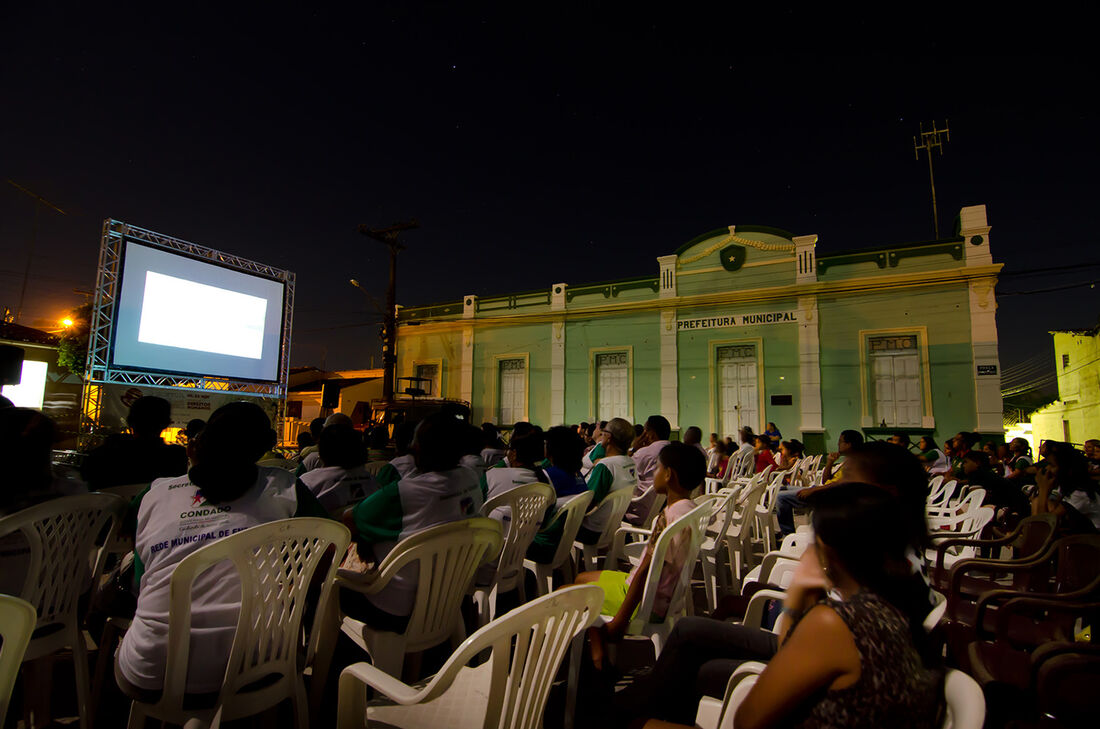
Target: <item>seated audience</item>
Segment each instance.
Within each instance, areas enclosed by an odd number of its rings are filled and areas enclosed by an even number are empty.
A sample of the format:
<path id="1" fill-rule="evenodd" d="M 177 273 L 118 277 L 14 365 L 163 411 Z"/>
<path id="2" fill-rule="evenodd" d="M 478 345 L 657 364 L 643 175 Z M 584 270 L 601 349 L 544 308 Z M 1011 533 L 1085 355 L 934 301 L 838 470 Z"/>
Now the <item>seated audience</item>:
<path id="1" fill-rule="evenodd" d="M 513 437 L 509 442 L 506 454 L 506 466 L 488 469 L 481 478 L 480 482 L 485 502 L 519 486 L 536 482 L 549 483 L 549 478 L 543 469 L 538 465 L 545 457 L 545 446 L 542 431 L 536 428 Z M 507 509 L 502 507 L 494 510 L 490 516 L 499 520 L 508 518 Z"/>
<path id="2" fill-rule="evenodd" d="M 299 456 L 299 462 L 312 453 L 318 450 L 318 443 L 326 421 L 324 417 L 318 417 L 310 421 L 308 432 L 310 436 L 310 441 L 306 446 L 300 449 Z"/>
<path id="3" fill-rule="evenodd" d="M 848 482 L 812 495 L 817 544 L 805 553 L 783 604 L 792 621 L 779 638 L 780 647 L 739 707 L 734 720 L 738 729 L 756 729 L 785 725 L 866 727 L 927 728 L 940 727 L 943 717 L 942 671 L 929 669 L 926 664 L 935 658 L 921 624 L 929 609 L 927 590 L 914 585 L 906 554 L 910 546 L 906 532 L 894 526 L 905 521 L 902 505 L 884 487 Z"/>
<path id="4" fill-rule="evenodd" d="M 726 452 L 726 443 L 722 441 L 718 441 L 714 447 L 711 462 L 708 469 L 708 476 L 715 478 L 723 478 L 728 467 L 729 467 L 730 459 Z"/>
<path id="5" fill-rule="evenodd" d="M 804 457 L 804 447 L 802 443 L 796 439 L 781 442 L 777 459 L 777 470 L 784 471 L 788 471 L 795 467 L 800 460 Z"/>
<path id="6" fill-rule="evenodd" d="M 284 454 L 277 450 L 278 438 L 278 433 L 274 428 L 270 428 L 267 440 L 267 448 L 264 454 L 257 461 L 277 460 L 282 461 L 286 460 Z"/>
<path id="7" fill-rule="evenodd" d="M 496 464 L 503 458 L 506 451 L 506 445 L 501 438 L 499 430 L 493 423 L 485 422 L 481 427 L 484 439 L 484 443 L 481 456 L 485 464 L 490 467 Z"/>
<path id="8" fill-rule="evenodd" d="M 165 444 L 160 434 L 171 423 L 171 406 L 168 401 L 158 397 L 146 396 L 135 400 L 126 419 L 132 433 L 109 436 L 104 444 L 89 453 L 81 470 L 82 477 L 93 491 L 113 486 L 150 482 L 157 478 L 182 475 L 189 467 L 185 447 Z"/>
<path id="9" fill-rule="evenodd" d="M 87 493 L 87 488 L 81 481 L 69 478 L 54 470 L 51 464 L 52 449 L 57 438 L 56 427 L 52 420 L 36 410 L 12 407 L 0 409 L 0 461 L 4 464 L 5 476 L 0 492 L 0 517 L 9 516 L 31 506 L 59 497 Z M 21 531 L 0 538 L 0 594 L 21 595 L 29 564 L 30 548 Z"/>
<path id="10" fill-rule="evenodd" d="M 634 491 L 638 483 L 635 460 L 626 454 L 634 435 L 633 428 L 629 422 L 621 418 L 616 418 L 608 422 L 602 433 L 601 447 L 606 455 L 598 461 L 588 475 L 586 481 L 587 487 L 593 494 L 590 511 L 601 504 L 609 492 L 627 488 Z M 605 507 L 585 517 L 578 534 L 578 540 L 586 544 L 597 544 L 609 517 L 609 507 Z"/>
<path id="11" fill-rule="evenodd" d="M 271 422 L 261 408 L 252 403 L 234 402 L 217 409 L 195 442 L 194 464 L 187 475 L 157 480 L 136 499 L 135 578 L 138 591 L 136 615 L 119 648 L 115 672 L 120 688 L 130 697 L 148 701 L 163 688 L 170 609 L 170 579 L 180 560 L 214 540 L 266 522 L 298 516 L 327 516 L 308 489 L 285 469 L 257 467 L 256 462 L 266 447 Z M 240 588 L 231 565 L 225 562 L 202 573 L 193 585 L 191 595 L 192 642 L 187 682 L 187 693 L 214 693 L 220 690 L 235 632 Z"/>
<path id="12" fill-rule="evenodd" d="M 316 450 L 302 458 L 297 473 L 299 476 L 312 470 L 326 465 L 321 458 L 319 446 L 320 440 L 318 440 L 318 446 Z M 337 412 L 329 416 L 325 419 L 321 434 L 323 435 L 324 429 L 337 424 L 354 427 L 350 417 L 345 414 Z"/>
<path id="13" fill-rule="evenodd" d="M 1005 462 L 1005 477 L 1021 485 L 1034 484 L 1034 476 L 1029 470 L 1033 465 L 1030 445 L 1024 438 L 1016 437 L 1008 444 L 1010 455 L 1009 459 Z"/>
<path id="14" fill-rule="evenodd" d="M 937 448 L 934 439 L 930 436 L 926 435 L 921 437 L 918 446 L 920 453 L 918 456 L 926 468 L 930 476 L 943 475 L 949 473 L 951 467 L 950 460 L 944 452 Z"/>
<path id="15" fill-rule="evenodd" d="M 1020 485 L 997 475 L 990 465 L 989 455 L 985 452 L 971 450 L 964 457 L 964 481 L 973 487 L 985 489 L 986 493 L 982 504 L 994 506 L 997 510 L 996 520 L 999 525 L 1010 529 L 1014 527 L 1019 520 L 1031 513 L 1030 503 Z"/>
<path id="16" fill-rule="evenodd" d="M 821 485 L 798 490 L 781 491 L 777 495 L 777 515 L 782 537 L 794 532 L 793 510 L 802 506 L 809 495 L 829 484 L 840 481 L 845 476 L 843 469 L 847 463 L 846 457 L 851 448 L 863 445 L 863 435 L 856 430 L 844 430 L 838 438 L 838 451 L 829 453 L 825 461 L 825 466 Z"/>
<path id="17" fill-rule="evenodd" d="M 653 530 L 641 560 L 629 573 L 613 570 L 580 573 L 576 584 L 597 583 L 603 590 L 605 596 L 601 614 L 614 616 L 610 622 L 600 627 L 589 630 L 593 661 L 598 670 L 603 668 L 603 640 L 616 641 L 622 638 L 642 598 L 655 544 L 665 528 L 691 511 L 696 505 L 689 494 L 705 480 L 705 459 L 698 449 L 684 443 L 670 442 L 660 451 L 653 484 L 657 493 L 666 494 L 666 505 L 654 521 Z M 664 618 L 684 564 L 690 544 L 690 532 L 683 532 L 673 540 L 664 557 L 652 613 L 656 618 Z"/>
<path id="18" fill-rule="evenodd" d="M 344 514 L 344 521 L 351 529 L 361 559 L 379 564 L 400 541 L 431 527 L 478 516 L 485 500 L 477 478 L 471 470 L 459 465 L 462 452 L 462 422 L 447 413 L 436 413 L 425 418 L 416 429 L 411 449 L 416 469 L 400 480 L 390 482 Z M 380 630 L 404 632 L 415 601 L 418 565 L 411 564 L 403 568 L 381 592 L 368 596 L 349 590 L 341 590 L 340 600 L 344 612 Z"/>
<path id="19" fill-rule="evenodd" d="M 389 442 L 389 433 L 388 428 L 384 425 L 377 425 L 368 431 L 366 440 L 368 449 L 367 454 L 368 463 L 376 461 L 389 461 L 389 456 L 388 448 Z"/>
<path id="20" fill-rule="evenodd" d="M 1084 454 L 1086 457 L 1089 477 L 1095 481 L 1100 479 L 1100 440 L 1094 439 L 1089 439 L 1084 444 Z"/>
<path id="21" fill-rule="evenodd" d="M 1093 532 L 1100 530 L 1100 497 L 1096 483 L 1088 477 L 1087 463 L 1085 455 L 1067 443 L 1048 440 L 1043 443 L 1047 453 L 1045 463 L 1036 472 L 1036 493 L 1031 502 L 1032 514 L 1051 513 L 1058 515 L 1061 530 L 1072 533 Z"/>
<path id="22" fill-rule="evenodd" d="M 768 466 L 775 466 L 774 454 L 771 448 L 771 440 L 767 435 L 761 434 L 756 437 L 755 458 L 754 473 L 762 473 Z"/>
<path id="23" fill-rule="evenodd" d="M 480 480 L 488 468 L 481 455 L 483 448 L 484 438 L 482 429 L 470 424 L 465 426 L 463 437 L 463 453 L 459 464 L 474 471 Z"/>
<path id="24" fill-rule="evenodd" d="M 915 499 L 898 500 L 894 495 L 897 486 L 844 482 L 811 496 L 817 545 L 807 551 L 788 592 L 785 611 L 795 621 L 778 636 L 768 631 L 696 616 L 678 620 L 652 672 L 615 696 L 614 707 L 620 718 L 655 717 L 646 727 L 668 726 L 655 720 L 691 723 L 701 695 L 722 699 L 730 674 L 745 659 L 770 662 L 764 676 L 742 707 L 749 707 L 747 715 L 738 714 L 736 726 L 939 726 L 936 715 L 942 704 L 939 672 L 941 659 L 921 626 L 931 604 L 928 586 L 912 566 L 913 536 L 925 530 L 923 505 Z M 874 458 L 879 468 L 899 453 L 885 450 Z M 921 468 L 914 460 L 908 469 L 924 480 Z"/>
<path id="25" fill-rule="evenodd" d="M 970 451 L 979 441 L 980 437 L 977 433 L 960 431 L 952 440 L 952 451 L 951 456 L 952 462 L 951 473 L 956 478 L 961 478 L 963 474 L 963 459 L 966 453 Z"/>
<path id="26" fill-rule="evenodd" d="M 763 435 L 767 436 L 770 442 L 770 450 L 774 451 L 777 450 L 782 440 L 782 436 L 778 428 L 774 422 L 768 422 Z"/>
<path id="27" fill-rule="evenodd" d="M 397 482 L 402 478 L 415 475 L 417 471 L 414 454 L 410 451 L 417 425 L 415 422 L 403 422 L 394 427 L 394 442 L 397 455 L 378 471 L 375 477 L 380 486 L 386 486 Z"/>
<path id="28" fill-rule="evenodd" d="M 593 425 L 592 430 L 592 435 L 593 445 L 587 449 L 582 459 L 582 475 L 587 476 L 598 461 L 607 454 L 602 444 L 604 433 L 607 427 L 607 421 L 601 421 Z"/>
<path id="29" fill-rule="evenodd" d="M 658 464 L 658 458 L 661 451 L 670 442 L 671 426 L 668 420 L 659 414 L 648 417 L 641 434 L 635 441 L 632 456 L 636 464 L 638 481 L 632 502 L 623 520 L 636 526 L 644 523 L 654 503 L 656 495 L 652 487 Z"/>
<path id="30" fill-rule="evenodd" d="M 696 426 L 689 426 L 684 433 L 683 442 L 699 449 L 706 459 L 708 452 L 702 443 L 702 430 Z"/>
<path id="31" fill-rule="evenodd" d="M 911 445 L 911 440 L 908 434 L 903 432 L 896 432 L 888 440 L 888 442 L 904 447 L 908 450 Z"/>
<path id="32" fill-rule="evenodd" d="M 331 515 L 341 511 L 347 506 L 357 502 L 377 491 L 380 486 L 366 468 L 367 450 L 358 431 L 346 423 L 327 426 L 322 432 L 318 451 L 321 460 L 325 465 L 303 474 L 301 479 L 321 504 Z"/>
<path id="33" fill-rule="evenodd" d="M 587 485 L 580 473 L 583 442 L 581 438 L 564 426 L 555 426 L 546 432 L 546 454 L 550 464 L 544 470 L 555 490 L 557 497 L 556 502 L 546 516 L 543 529 L 536 533 L 534 540 L 527 553 L 528 558 L 540 563 L 549 563 L 554 556 L 561 539 L 564 523 L 560 520 L 551 524 L 548 520 L 553 516 L 553 512 L 572 496 L 581 493 L 587 489 Z"/>

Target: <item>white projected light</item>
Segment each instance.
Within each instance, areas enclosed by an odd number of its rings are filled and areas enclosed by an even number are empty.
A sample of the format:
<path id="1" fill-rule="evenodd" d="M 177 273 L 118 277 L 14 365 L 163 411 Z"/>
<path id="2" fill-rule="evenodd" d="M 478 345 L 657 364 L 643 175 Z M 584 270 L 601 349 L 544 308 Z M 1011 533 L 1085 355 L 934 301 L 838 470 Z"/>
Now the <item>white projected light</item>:
<path id="1" fill-rule="evenodd" d="M 147 271 L 137 340 L 144 343 L 260 360 L 263 352 L 263 340 L 267 301 L 263 298 L 153 272 Z"/>
<path id="2" fill-rule="evenodd" d="M 47 362 L 24 360 L 21 371 L 21 382 L 17 385 L 7 385 L 2 388 L 2 395 L 11 400 L 16 407 L 39 409 L 43 407 L 44 393 L 48 366 Z"/>

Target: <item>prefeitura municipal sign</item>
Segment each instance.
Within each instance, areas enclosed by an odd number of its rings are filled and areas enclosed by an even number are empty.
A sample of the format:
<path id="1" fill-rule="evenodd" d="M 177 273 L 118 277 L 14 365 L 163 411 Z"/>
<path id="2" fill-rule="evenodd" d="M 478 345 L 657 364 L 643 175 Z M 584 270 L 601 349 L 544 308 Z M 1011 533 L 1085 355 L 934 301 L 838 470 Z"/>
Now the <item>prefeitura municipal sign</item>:
<path id="1" fill-rule="evenodd" d="M 742 327 L 783 323 L 797 323 L 799 319 L 797 310 L 786 311 L 727 315 L 677 320 L 677 331 L 701 329 Z"/>

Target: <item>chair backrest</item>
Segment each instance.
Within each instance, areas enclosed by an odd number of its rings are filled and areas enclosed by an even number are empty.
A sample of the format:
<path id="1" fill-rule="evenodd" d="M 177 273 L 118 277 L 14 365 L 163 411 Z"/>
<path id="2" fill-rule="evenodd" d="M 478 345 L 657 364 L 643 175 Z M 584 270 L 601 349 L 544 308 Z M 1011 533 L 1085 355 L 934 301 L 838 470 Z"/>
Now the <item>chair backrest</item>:
<path id="1" fill-rule="evenodd" d="M 926 633 L 929 633 L 936 628 L 946 612 L 947 604 L 947 599 L 945 595 L 932 589 L 931 593 L 936 603 L 923 620 L 922 626 Z"/>
<path id="2" fill-rule="evenodd" d="M 0 726 L 5 726 L 6 714 L 11 694 L 23 660 L 25 652 L 36 624 L 37 616 L 34 606 L 22 599 L 6 595 L 0 595 L 0 658 Z"/>
<path id="3" fill-rule="evenodd" d="M 946 673 L 944 689 L 947 712 L 942 729 L 982 729 L 985 719 L 985 701 L 982 689 L 974 679 L 962 671 L 951 669 Z"/>
<path id="4" fill-rule="evenodd" d="M 550 564 L 554 567 L 558 567 L 565 562 L 572 550 L 578 532 L 592 498 L 594 492 L 587 490 L 568 498 L 558 509 L 550 522 L 563 521 L 562 534 L 556 552 Z"/>
<path id="5" fill-rule="evenodd" d="M 938 475 L 930 478 L 928 486 L 928 495 L 926 501 L 929 503 L 933 503 L 938 497 L 945 479 L 943 475 Z"/>
<path id="6" fill-rule="evenodd" d="M 555 500 L 555 493 L 552 487 L 544 483 L 535 482 L 515 487 L 490 499 L 482 508 L 482 514 L 491 515 L 495 509 L 504 509 L 503 532 L 503 545 L 497 560 L 496 581 L 510 581 L 523 573 L 523 563 L 527 550 L 533 541 L 548 507 Z"/>
<path id="7" fill-rule="evenodd" d="M 784 556 L 791 556 L 795 558 L 799 558 L 811 544 L 815 543 L 815 534 L 811 531 L 806 532 L 797 532 L 788 535 L 783 539 L 778 552 Z"/>
<path id="8" fill-rule="evenodd" d="M 956 480 L 948 480 L 943 482 L 935 498 L 929 498 L 926 504 L 930 507 L 946 507 L 954 494 L 958 484 Z"/>
<path id="9" fill-rule="evenodd" d="M 444 694 L 455 683 L 461 672 L 488 671 L 491 678 L 469 694 L 470 711 L 478 711 L 480 701 L 486 702 L 483 727 L 517 729 L 541 729 L 545 707 L 550 689 L 566 651 L 575 637 L 580 634 L 598 618 L 603 599 L 603 591 L 597 585 L 580 585 L 562 589 L 526 603 L 480 629 L 463 642 L 426 686 L 422 701 L 430 701 Z M 488 661 L 472 668 L 466 665 L 488 648 L 492 651 Z"/>
<path id="10" fill-rule="evenodd" d="M 1054 589 L 1055 592 L 1068 592 L 1084 589 L 1100 576 L 1100 535 L 1093 534 L 1066 536 L 1054 544 L 1057 556 L 1057 566 Z"/>
<path id="11" fill-rule="evenodd" d="M 389 581 L 404 567 L 415 562 L 418 566 L 417 593 L 406 632 L 406 652 L 415 652 L 438 644 L 453 634 L 461 604 L 473 583 L 478 567 L 500 554 L 503 538 L 501 523 L 493 519 L 478 517 L 444 524 L 421 531 L 398 543 L 378 567 L 378 582 Z"/>
<path id="12" fill-rule="evenodd" d="M 762 669 L 753 666 L 747 667 L 743 666 L 734 671 L 727 685 L 721 716 L 718 725 L 718 729 L 734 729 L 734 717 L 739 706 L 747 696 L 755 684 Z"/>
<path id="13" fill-rule="evenodd" d="M 663 508 L 667 499 L 667 495 L 662 493 L 657 493 L 653 495 L 649 510 L 645 518 L 642 522 L 641 527 L 645 529 L 651 529 L 654 521 Z M 638 498 L 644 500 L 655 487 L 650 486 L 642 497 Z"/>
<path id="14" fill-rule="evenodd" d="M 631 625 L 635 633 L 641 630 L 645 623 L 652 622 L 652 614 L 666 554 L 676 536 L 685 532 L 689 533 L 687 543 L 684 547 L 684 561 L 664 618 L 667 624 L 685 613 L 686 599 L 690 592 L 690 578 L 695 566 L 707 524 L 714 514 L 715 508 L 714 499 L 709 499 L 695 507 L 689 512 L 665 527 L 653 546 L 651 560 L 642 597 Z"/>
<path id="15" fill-rule="evenodd" d="M 323 616 L 339 561 L 332 556 L 344 554 L 350 541 L 349 529 L 333 520 L 317 518 L 292 518 L 261 524 L 207 544 L 181 560 L 171 575 L 170 588 L 171 611 L 168 633 L 168 647 L 163 696 L 156 704 L 160 712 L 182 713 L 187 681 L 191 635 L 192 589 L 197 578 L 216 564 L 229 562 L 240 581 L 241 607 L 218 704 L 226 718 L 258 712 L 291 695 L 287 685 L 299 679 L 298 657 L 301 622 L 313 575 L 326 553 L 330 558 L 321 590 L 317 616 Z M 280 678 L 265 688 L 245 694 L 248 710 L 234 711 L 234 700 L 245 686 L 274 675 Z M 305 659 L 312 656 L 319 630 L 314 628 Z"/>
<path id="16" fill-rule="evenodd" d="M 29 549 L 23 588 L 18 596 L 33 605 L 37 613 L 37 630 L 52 626 L 74 628 L 78 621 L 78 598 L 86 592 L 101 569 L 105 551 L 96 547 L 97 540 L 106 529 L 106 543 L 112 541 L 127 503 L 120 497 L 102 493 L 91 493 L 54 499 L 41 503 L 0 519 L 0 539 L 20 532 Z M 32 643 L 29 653 L 36 654 L 36 646 Z"/>
<path id="17" fill-rule="evenodd" d="M 766 470 L 755 477 L 753 482 L 744 487 L 738 497 L 739 504 L 736 512 L 730 522 L 729 527 L 732 528 L 736 526 L 741 528 L 740 534 L 744 534 L 744 527 L 739 527 L 744 523 L 745 527 L 754 522 L 756 517 L 756 508 L 768 484 L 762 479 L 768 474 Z"/>
<path id="18" fill-rule="evenodd" d="M 737 497 L 740 492 L 740 487 L 721 489 L 713 496 L 717 497 L 711 501 L 713 510 L 713 518 L 708 527 L 708 531 L 720 536 L 725 534 L 734 515 L 737 510 Z M 716 541 L 715 548 L 720 550 L 721 544 L 720 539 Z"/>
<path id="19" fill-rule="evenodd" d="M 601 502 L 590 509 L 586 516 L 593 515 L 599 512 L 603 509 L 607 509 L 607 519 L 602 533 L 596 545 L 597 548 L 605 548 L 610 546 L 614 538 L 614 534 L 622 525 L 623 517 L 629 507 L 633 494 L 633 490 L 629 488 L 621 488 L 607 494 Z"/>

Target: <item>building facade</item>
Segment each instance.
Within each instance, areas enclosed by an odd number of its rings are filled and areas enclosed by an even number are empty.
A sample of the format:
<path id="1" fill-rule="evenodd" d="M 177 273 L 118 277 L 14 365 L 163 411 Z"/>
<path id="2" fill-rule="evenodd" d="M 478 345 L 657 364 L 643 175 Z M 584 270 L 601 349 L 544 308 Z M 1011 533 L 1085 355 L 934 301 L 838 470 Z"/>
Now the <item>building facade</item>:
<path id="1" fill-rule="evenodd" d="M 964 429 L 999 437 L 1003 434 L 994 288 L 1000 265 L 992 262 L 985 206 L 963 208 L 955 238 L 816 255 L 817 235 L 793 236 L 778 229 L 738 225 L 705 233 L 658 260 L 656 275 L 582 285 L 554 284 L 544 289 L 491 297 L 465 296 L 462 301 L 399 309 L 398 375 L 431 377 L 434 391 L 472 404 L 474 420 L 507 424 L 524 419 L 546 426 L 621 416 L 638 423 L 654 413 L 666 416 L 677 430 L 696 425 L 707 431 L 732 436 L 744 424 L 759 432 L 769 422 L 776 423 L 786 438 L 798 437 L 817 453 L 833 446 L 841 429 L 863 429 L 870 437 L 897 430 L 943 438 Z"/>
<path id="2" fill-rule="evenodd" d="M 1079 445 L 1090 439 L 1100 438 L 1100 325 L 1087 330 L 1058 330 L 1050 332 L 1053 338 L 1058 392 L 1058 400 L 1032 414 L 1031 420 L 1034 443 L 1050 439 L 1068 442 Z"/>

